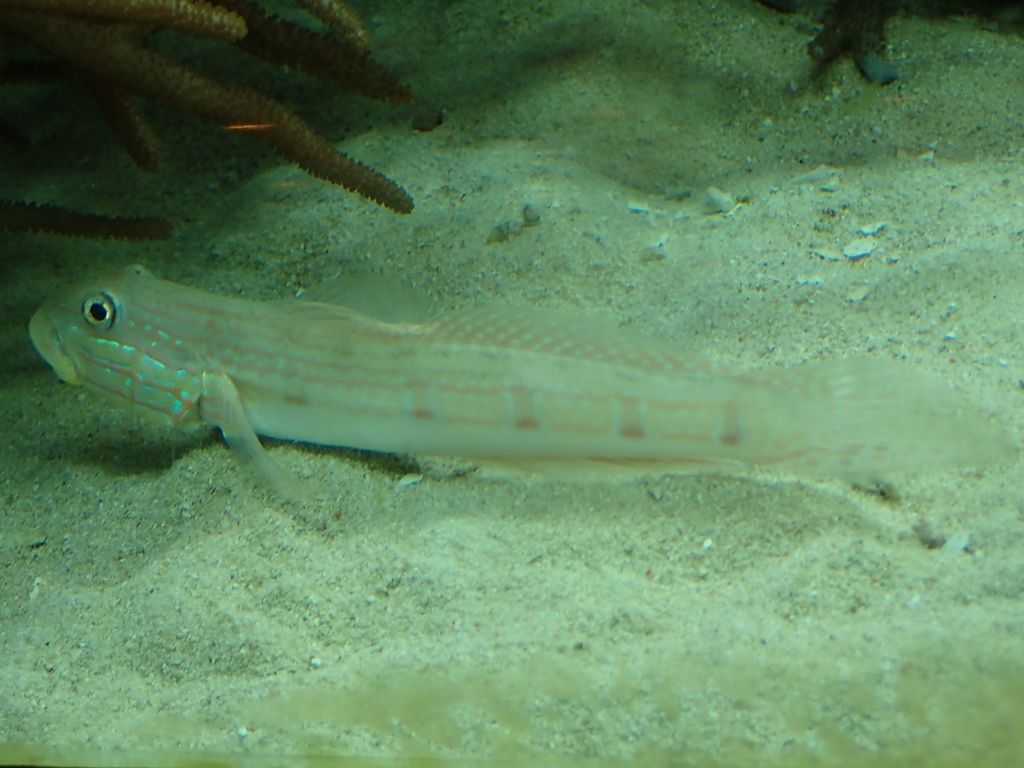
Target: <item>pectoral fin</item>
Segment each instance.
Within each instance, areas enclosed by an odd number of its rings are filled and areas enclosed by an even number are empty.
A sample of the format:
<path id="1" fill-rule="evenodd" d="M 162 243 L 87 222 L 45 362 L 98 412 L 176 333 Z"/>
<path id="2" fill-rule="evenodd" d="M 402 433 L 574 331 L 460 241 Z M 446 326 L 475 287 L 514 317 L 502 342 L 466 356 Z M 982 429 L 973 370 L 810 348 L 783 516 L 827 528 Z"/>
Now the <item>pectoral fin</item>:
<path id="1" fill-rule="evenodd" d="M 230 377 L 223 373 L 205 373 L 203 377 L 203 392 L 200 402 L 200 415 L 204 421 L 219 428 L 227 444 L 246 466 L 252 467 L 260 479 L 282 498 L 291 501 L 299 501 L 308 495 L 300 482 L 283 470 L 270 456 L 261 444 L 247 417 L 238 391 Z"/>

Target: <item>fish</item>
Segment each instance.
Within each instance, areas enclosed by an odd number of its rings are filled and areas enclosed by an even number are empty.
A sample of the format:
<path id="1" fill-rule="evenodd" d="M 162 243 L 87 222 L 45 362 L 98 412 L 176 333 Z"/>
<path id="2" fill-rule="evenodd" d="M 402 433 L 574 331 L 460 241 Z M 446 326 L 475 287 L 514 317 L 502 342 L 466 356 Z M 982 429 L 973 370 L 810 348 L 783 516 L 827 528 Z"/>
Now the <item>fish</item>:
<path id="1" fill-rule="evenodd" d="M 607 322 L 559 311 L 491 305 L 445 312 L 419 322 L 389 322 L 347 306 L 299 299 L 255 301 L 219 295 L 161 279 L 135 264 L 124 271 L 75 286 L 44 303 L 29 321 L 30 341 L 60 378 L 126 405 L 135 412 L 177 428 L 217 427 L 228 445 L 284 498 L 302 496 L 295 482 L 272 458 L 258 437 L 420 456 L 452 456 L 533 466 L 581 463 L 662 471 L 763 466 L 791 474 L 869 482 L 903 473 L 988 466 L 1012 458 L 1017 447 L 1001 427 L 937 378 L 899 361 L 869 356 L 828 359 L 751 371 L 733 371 L 675 343 L 627 331 Z"/>

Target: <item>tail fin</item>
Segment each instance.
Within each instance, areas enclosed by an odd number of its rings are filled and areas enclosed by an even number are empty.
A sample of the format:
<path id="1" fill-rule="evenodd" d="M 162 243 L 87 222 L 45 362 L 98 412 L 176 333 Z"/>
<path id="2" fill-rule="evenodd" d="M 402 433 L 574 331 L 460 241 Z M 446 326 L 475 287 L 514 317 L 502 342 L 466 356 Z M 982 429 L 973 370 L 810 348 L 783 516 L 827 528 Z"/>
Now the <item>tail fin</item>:
<path id="1" fill-rule="evenodd" d="M 793 368 L 768 370 L 751 376 L 754 391 L 770 393 L 773 405 L 766 403 L 767 423 L 761 425 L 768 433 L 787 436 L 774 452 L 757 461 L 810 475 L 837 476 L 856 481 L 884 480 L 898 474 L 933 469 L 980 467 L 1011 460 L 1018 450 L 1010 436 L 940 381 L 910 367 L 885 359 L 856 358 L 812 363 Z"/>

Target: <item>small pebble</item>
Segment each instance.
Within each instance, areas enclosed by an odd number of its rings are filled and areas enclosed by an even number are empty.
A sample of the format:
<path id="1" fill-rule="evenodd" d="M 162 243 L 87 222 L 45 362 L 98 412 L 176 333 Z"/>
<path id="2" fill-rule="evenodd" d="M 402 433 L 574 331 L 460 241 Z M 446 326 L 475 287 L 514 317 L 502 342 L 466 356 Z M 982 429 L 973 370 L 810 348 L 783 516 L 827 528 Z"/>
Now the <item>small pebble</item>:
<path id="1" fill-rule="evenodd" d="M 853 303 L 859 303 L 864 301 L 870 293 L 870 287 L 867 285 L 859 285 L 850 290 L 847 295 L 847 300 Z"/>
<path id="2" fill-rule="evenodd" d="M 497 225 L 490 230 L 487 239 L 487 243 L 490 244 L 506 242 L 513 237 L 521 233 L 524 226 L 522 222 L 515 220 L 509 219 Z"/>
<path id="3" fill-rule="evenodd" d="M 33 584 L 28 594 L 28 600 L 31 602 L 37 600 L 43 589 L 47 586 L 45 581 L 37 576 L 33 582 Z"/>
<path id="4" fill-rule="evenodd" d="M 737 201 L 731 194 L 713 186 L 709 186 L 706 191 L 707 208 L 709 213 L 716 214 L 722 214 L 727 213 L 733 210 L 737 207 Z"/>
<path id="5" fill-rule="evenodd" d="M 661 261 L 665 260 L 667 256 L 663 248 L 656 246 L 650 246 L 641 250 L 640 257 L 641 262 L 646 263 Z"/>
<path id="6" fill-rule="evenodd" d="M 946 540 L 940 549 L 945 553 L 956 554 L 966 552 L 970 552 L 969 534 L 965 532 L 958 532 Z"/>
<path id="7" fill-rule="evenodd" d="M 826 165 L 819 165 L 814 169 L 799 176 L 792 180 L 794 184 L 809 184 L 813 185 L 830 184 L 837 184 L 838 175 L 841 173 L 841 169 Z"/>
<path id="8" fill-rule="evenodd" d="M 411 124 L 414 129 L 421 132 L 428 132 L 443 124 L 444 120 L 444 111 L 437 109 L 426 108 L 419 111 L 412 117 Z"/>
<path id="9" fill-rule="evenodd" d="M 409 473 L 402 476 L 397 482 L 397 486 L 400 490 L 416 486 L 423 480 L 423 475 L 420 473 Z"/>
<path id="10" fill-rule="evenodd" d="M 938 549 L 944 546 L 947 540 L 945 536 L 935 530 L 929 522 L 922 518 L 912 525 L 912 530 L 920 543 L 928 549 Z"/>
<path id="11" fill-rule="evenodd" d="M 871 238 L 859 238 L 845 245 L 843 252 L 844 256 L 850 260 L 860 260 L 870 255 L 878 245 L 877 241 Z"/>
<path id="12" fill-rule="evenodd" d="M 669 233 L 665 232 L 660 235 L 657 241 L 641 250 L 640 255 L 641 261 L 645 263 L 664 260 L 667 256 L 665 248 L 669 239 Z"/>
<path id="13" fill-rule="evenodd" d="M 884 60 L 877 54 L 870 51 L 866 51 L 861 53 L 857 60 L 857 64 L 866 78 L 871 82 L 883 85 L 887 85 L 900 78 L 894 66 Z"/>
<path id="14" fill-rule="evenodd" d="M 540 221 L 540 212 L 532 203 L 526 203 L 521 211 L 524 226 L 536 226 Z"/>
<path id="15" fill-rule="evenodd" d="M 878 222 L 876 223 L 862 226 L 858 228 L 859 233 L 864 236 L 868 237 L 876 235 L 887 227 L 887 222 Z"/>
<path id="16" fill-rule="evenodd" d="M 47 540 L 46 534 L 42 530 L 29 526 L 8 524 L 5 530 L 0 530 L 0 549 L 9 549 L 36 548 L 45 544 Z"/>

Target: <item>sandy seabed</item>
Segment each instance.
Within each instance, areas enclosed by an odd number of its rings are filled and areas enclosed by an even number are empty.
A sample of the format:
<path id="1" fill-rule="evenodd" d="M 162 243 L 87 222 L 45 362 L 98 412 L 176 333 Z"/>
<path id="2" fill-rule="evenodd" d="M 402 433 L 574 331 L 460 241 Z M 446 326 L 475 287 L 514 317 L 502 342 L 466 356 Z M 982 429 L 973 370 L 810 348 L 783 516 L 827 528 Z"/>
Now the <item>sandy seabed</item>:
<path id="1" fill-rule="evenodd" d="M 292 78 L 267 84 L 349 152 L 398 180 L 416 197 L 416 211 L 403 218 L 310 177 L 249 142 L 154 108 L 169 153 L 166 170 L 152 178 L 132 168 L 83 99 L 56 90 L 7 91 L 8 116 L 33 126 L 36 149 L 22 157 L 4 148 L 0 194 L 88 209 L 168 215 L 176 233 L 164 244 L 128 244 L 0 234 L 4 270 L 0 468 L 0 751 L 5 759 L 188 765 L 205 755 L 258 766 L 278 755 L 321 755 L 325 766 L 431 759 L 453 764 L 796 764 L 1024 765 L 1024 497 L 1018 457 L 988 470 L 899 478 L 891 497 L 770 472 L 671 474 L 589 480 L 454 473 L 432 462 L 417 485 L 402 480 L 415 464 L 351 451 L 271 443 L 276 460 L 325 489 L 313 504 L 285 506 L 253 484 L 214 434 L 169 435 L 57 381 L 30 346 L 25 326 L 38 304 L 71 281 L 138 262 L 169 279 L 249 299 L 284 298 L 340 275 L 371 271 L 413 286 L 442 310 L 495 301 L 597 315 L 695 349 L 741 371 L 856 353 L 900 358 L 947 381 L 1014 435 L 1021 434 L 1024 372 L 1024 42 L 975 19 L 896 18 L 888 24 L 889 57 L 903 77 L 886 88 L 866 84 L 847 60 L 815 79 L 804 49 L 812 25 L 747 1 L 549 3 L 359 3 L 379 55 L 418 95 L 414 104 L 389 110 Z M 708 214 L 707 186 L 736 198 L 735 210 Z M 443 124 L 427 133 L 409 127 L 418 113 L 443 110 Z M 854 261 L 841 252 L 874 229 L 872 254 Z M 525 205 L 540 215 L 536 226 L 518 227 Z"/>

